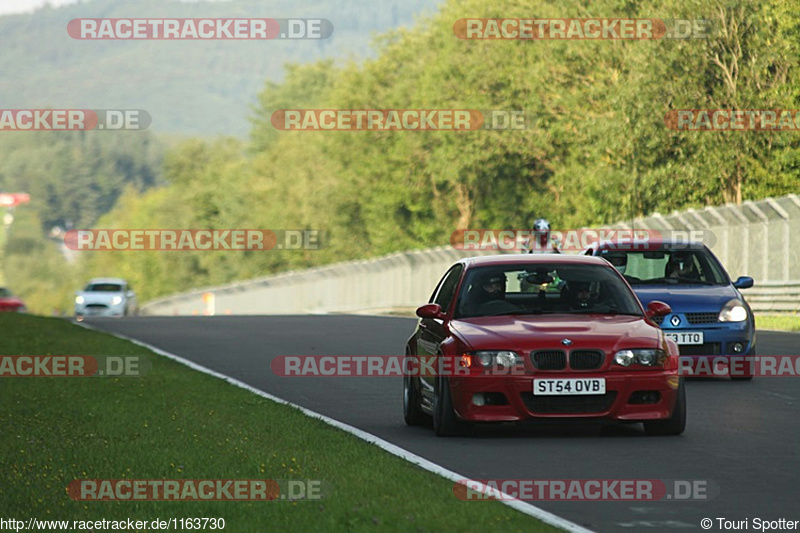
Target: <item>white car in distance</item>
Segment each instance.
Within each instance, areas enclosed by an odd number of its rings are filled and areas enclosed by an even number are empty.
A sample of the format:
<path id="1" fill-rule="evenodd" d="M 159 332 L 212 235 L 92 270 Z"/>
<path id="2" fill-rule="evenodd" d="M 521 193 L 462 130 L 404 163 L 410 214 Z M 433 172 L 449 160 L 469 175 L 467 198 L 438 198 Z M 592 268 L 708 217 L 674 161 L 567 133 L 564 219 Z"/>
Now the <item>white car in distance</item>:
<path id="1" fill-rule="evenodd" d="M 75 301 L 75 315 L 79 320 L 86 316 L 104 316 L 121 317 L 138 314 L 138 304 L 136 295 L 126 280 L 119 278 L 93 278 L 82 291 L 77 291 Z"/>

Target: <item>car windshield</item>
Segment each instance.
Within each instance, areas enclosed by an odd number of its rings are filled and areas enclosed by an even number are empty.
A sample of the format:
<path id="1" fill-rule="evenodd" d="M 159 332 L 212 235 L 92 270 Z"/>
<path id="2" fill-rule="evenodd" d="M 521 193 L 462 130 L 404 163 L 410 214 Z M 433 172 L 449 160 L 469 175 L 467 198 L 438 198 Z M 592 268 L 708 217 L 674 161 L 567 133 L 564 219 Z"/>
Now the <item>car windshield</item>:
<path id="1" fill-rule="evenodd" d="M 90 283 L 84 290 L 87 292 L 122 292 L 122 286 L 118 284 L 112 283 Z"/>
<path id="2" fill-rule="evenodd" d="M 573 314 L 616 314 L 641 316 L 642 312 L 635 296 L 614 271 L 602 265 L 554 263 L 532 263 L 528 265 L 512 265 L 477 267 L 469 270 L 459 292 L 455 318 L 508 315 Z"/>
<path id="3" fill-rule="evenodd" d="M 4 298 L 13 296 L 11 292 L 8 289 L 0 287 L 0 297 Z"/>
<path id="4" fill-rule="evenodd" d="M 712 254 L 705 249 L 684 249 L 638 250 L 601 250 L 598 255 L 608 260 L 620 271 L 631 285 L 654 285 L 659 284 L 676 285 L 680 284 L 719 285 L 729 283 L 722 267 Z"/>

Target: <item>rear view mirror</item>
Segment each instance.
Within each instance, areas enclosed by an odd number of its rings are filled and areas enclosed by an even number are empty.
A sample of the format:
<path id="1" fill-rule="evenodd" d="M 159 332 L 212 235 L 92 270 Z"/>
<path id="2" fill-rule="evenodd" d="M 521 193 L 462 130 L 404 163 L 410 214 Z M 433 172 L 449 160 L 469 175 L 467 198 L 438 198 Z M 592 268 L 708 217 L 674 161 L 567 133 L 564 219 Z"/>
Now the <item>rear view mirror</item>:
<path id="1" fill-rule="evenodd" d="M 649 319 L 656 317 L 664 316 L 672 312 L 671 307 L 667 304 L 661 301 L 654 300 L 648 303 L 645 315 Z"/>
<path id="2" fill-rule="evenodd" d="M 550 275 L 540 276 L 537 274 L 531 274 L 526 277 L 525 280 L 527 282 L 534 285 L 548 284 L 553 282 L 554 278 Z"/>
<path id="3" fill-rule="evenodd" d="M 419 307 L 416 311 L 416 315 L 421 318 L 426 318 L 430 319 L 441 318 L 443 317 L 443 313 L 442 309 L 439 304 L 434 303 L 430 303 Z"/>
<path id="4" fill-rule="evenodd" d="M 524 278 L 527 283 L 535 285 L 539 285 L 548 283 L 552 283 L 555 279 L 544 269 L 538 269 L 536 272 L 527 274 Z"/>

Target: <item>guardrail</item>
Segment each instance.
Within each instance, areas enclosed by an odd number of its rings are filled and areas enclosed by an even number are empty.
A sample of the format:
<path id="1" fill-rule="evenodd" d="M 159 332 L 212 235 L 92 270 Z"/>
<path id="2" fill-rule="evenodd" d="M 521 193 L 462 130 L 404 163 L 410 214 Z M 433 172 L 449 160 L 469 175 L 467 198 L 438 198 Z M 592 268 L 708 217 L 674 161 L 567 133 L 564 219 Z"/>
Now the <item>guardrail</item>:
<path id="1" fill-rule="evenodd" d="M 427 301 L 440 277 L 452 263 L 462 257 L 489 253 L 459 251 L 449 246 L 425 250 L 397 253 L 371 260 L 353 261 L 196 290 L 152 301 L 142 306 L 141 312 L 148 315 L 261 314 L 294 314 L 379 311 L 397 308 L 413 308 Z M 751 275 L 756 281 L 756 286 L 743 292 L 754 310 L 761 312 L 800 312 L 800 199 L 796 194 L 783 197 L 754 202 L 678 212 L 666 216 L 656 215 L 612 226 L 616 228 L 636 228 L 672 231 L 702 229 L 709 237 L 708 245 L 720 259 L 734 279 L 740 275 Z"/>
<path id="2" fill-rule="evenodd" d="M 789 283 L 772 283 L 768 282 L 744 291 L 745 297 L 748 302 L 755 311 L 762 312 L 772 312 L 777 313 L 796 312 L 800 311 L 800 281 Z"/>
<path id="3" fill-rule="evenodd" d="M 746 201 L 740 206 L 731 204 L 699 210 L 690 209 L 664 216 L 657 214 L 637 220 L 632 224 L 623 222 L 612 227 L 629 228 L 633 225 L 637 228 L 665 231 L 681 231 L 702 230 L 708 237 L 706 243 L 723 263 L 733 279 L 743 274 L 753 277 L 758 285 L 773 286 L 777 284 L 790 286 L 800 280 L 800 196 L 793 194 L 778 198 L 769 198 L 756 202 Z"/>
<path id="4" fill-rule="evenodd" d="M 428 300 L 436 284 L 448 267 L 460 258 L 476 255 L 485 255 L 489 252 L 464 252 L 446 246 L 432 249 L 397 253 L 371 260 L 353 261 L 299 271 L 288 272 L 263 278 L 234 283 L 223 286 L 200 289 L 152 301 L 142 306 L 141 313 L 149 315 L 258 314 L 305 314 L 415 308 Z"/>

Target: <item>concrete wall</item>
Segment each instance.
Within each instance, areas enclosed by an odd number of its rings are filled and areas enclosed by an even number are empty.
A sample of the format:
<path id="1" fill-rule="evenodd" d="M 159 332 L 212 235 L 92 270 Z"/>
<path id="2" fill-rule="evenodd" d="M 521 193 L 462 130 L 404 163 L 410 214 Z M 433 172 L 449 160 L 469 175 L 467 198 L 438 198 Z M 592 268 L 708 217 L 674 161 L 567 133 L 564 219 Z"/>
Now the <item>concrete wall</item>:
<path id="1" fill-rule="evenodd" d="M 442 247 L 429 250 L 399 253 L 367 261 L 354 261 L 197 290 L 152 301 L 142 307 L 142 313 L 150 315 L 238 314 L 294 314 L 344 312 L 412 308 L 427 302 L 437 282 L 449 266 L 458 259 L 475 253 Z M 800 311 L 800 198 L 795 194 L 775 199 L 679 212 L 664 216 L 656 215 L 635 221 L 635 227 L 664 231 L 703 230 L 706 242 L 723 263 L 731 276 L 750 275 L 756 280 L 756 287 L 744 291 L 748 301 L 758 311 Z M 620 223 L 611 227 L 629 228 L 632 224 Z"/>
<path id="2" fill-rule="evenodd" d="M 149 315 L 244 314 L 296 314 L 385 310 L 397 308 L 415 308 L 428 300 L 438 281 L 450 265 L 462 257 L 480 254 L 456 250 L 450 247 L 442 247 L 428 250 L 398 253 L 371 260 L 340 263 L 329 266 L 293 272 L 211 288 L 205 288 L 152 301 L 142 306 L 141 313 Z M 209 293 L 213 295 L 210 299 L 203 296 Z"/>

